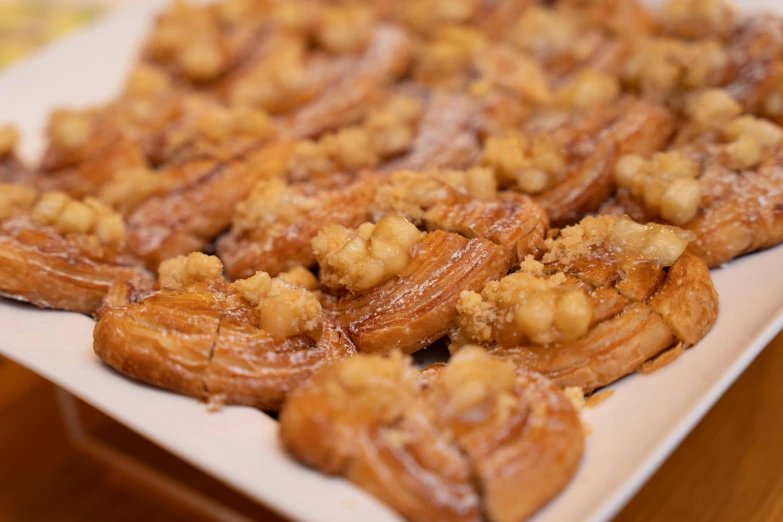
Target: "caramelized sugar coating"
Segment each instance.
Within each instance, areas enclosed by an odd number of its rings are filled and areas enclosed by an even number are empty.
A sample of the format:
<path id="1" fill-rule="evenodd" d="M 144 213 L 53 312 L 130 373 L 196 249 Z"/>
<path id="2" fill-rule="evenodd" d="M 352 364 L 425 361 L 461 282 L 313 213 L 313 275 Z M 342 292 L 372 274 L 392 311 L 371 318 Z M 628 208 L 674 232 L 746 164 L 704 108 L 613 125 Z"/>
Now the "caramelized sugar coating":
<path id="1" fill-rule="evenodd" d="M 176 392 L 207 400 L 214 404 L 244 404 L 271 410 L 277 409 L 288 392 L 308 380 L 317 369 L 356 352 L 353 346 L 337 325 L 322 313 L 317 299 L 309 290 L 262 273 L 230 285 L 222 278 L 222 266 L 217 258 L 193 253 L 188 258 L 176 258 L 161 265 L 161 289 L 146 295 L 137 295 L 126 302 L 116 299 L 102 312 L 94 333 L 94 350 L 103 361 L 127 376 Z M 117 294 L 128 296 L 128 292 L 117 290 Z"/>
<path id="2" fill-rule="evenodd" d="M 474 167 L 466 171 L 447 170 L 443 169 L 424 172 L 401 171 L 391 176 L 388 183 L 378 188 L 371 209 L 375 220 L 390 212 L 401 214 L 414 223 L 429 230 L 441 230 L 458 233 L 468 238 L 483 237 L 510 251 L 517 261 L 540 250 L 548 227 L 547 217 L 542 208 L 525 196 L 509 192 L 498 193 L 494 176 L 490 169 Z"/>
<path id="3" fill-rule="evenodd" d="M 415 134 L 407 151 L 379 165 L 379 172 L 357 175 L 343 171 L 335 171 L 335 160 L 320 161 L 318 153 L 308 158 L 306 176 L 310 182 L 297 181 L 302 175 L 303 158 L 301 154 L 296 162 L 295 145 L 282 170 L 287 180 L 267 180 L 258 182 L 250 191 L 246 199 L 236 206 L 231 232 L 218 241 L 218 253 L 226 265 L 229 277 L 234 279 L 248 277 L 260 269 L 273 275 L 297 265 L 312 266 L 315 260 L 310 244 L 318 231 L 331 224 L 354 228 L 370 219 L 376 189 L 383 184 L 389 172 L 408 169 L 461 168 L 474 163 L 479 153 L 477 134 L 472 122 L 476 110 L 465 96 L 439 92 L 424 94 L 424 105 Z M 402 107 L 388 106 L 398 121 L 412 118 L 407 113 L 412 107 L 406 101 Z M 371 111 L 362 126 L 375 125 L 379 116 L 385 119 L 384 111 Z"/>
<path id="4" fill-rule="evenodd" d="M 602 211 L 609 214 L 628 214 L 636 220 L 655 220 L 665 223 L 678 224 L 695 235 L 696 239 L 687 249 L 701 258 L 712 268 L 741 255 L 778 244 L 783 240 L 783 230 L 778 208 L 781 202 L 779 186 L 781 173 L 779 168 L 783 130 L 771 122 L 750 116 L 735 117 L 736 111 L 720 110 L 721 104 L 716 104 L 717 109 L 711 110 L 709 105 L 702 105 L 702 114 L 694 114 L 693 119 L 670 151 L 656 154 L 649 158 L 627 156 L 618 165 L 617 175 L 619 188 L 614 200 L 604 205 Z"/>
<path id="5" fill-rule="evenodd" d="M 39 307 L 64 309 L 90 314 L 96 311 L 112 284 L 117 281 L 130 281 L 140 286 L 149 285 L 152 280 L 137 258 L 129 254 L 125 247 L 125 226 L 121 217 L 94 199 L 75 200 L 61 192 L 38 193 L 34 189 L 18 185 L 0 185 L 0 294 L 7 297 L 29 302 Z"/>
<path id="6" fill-rule="evenodd" d="M 503 522 L 527 519 L 568 483 L 583 452 L 583 435 L 578 415 L 566 397 L 545 379 L 473 348 L 456 355 L 447 366 L 430 371 L 425 390 L 409 363 L 396 352 L 387 358 L 361 355 L 339 363 L 317 374 L 312 381 L 289 396 L 280 415 L 281 438 L 285 449 L 302 462 L 329 474 L 344 476 L 399 511 L 409 520 L 474 521 L 484 519 Z"/>
<path id="7" fill-rule="evenodd" d="M 319 230 L 328 225 L 355 227 L 369 219 L 369 207 L 379 181 L 372 175 L 340 182 L 331 187 L 319 187 L 309 183 L 288 184 L 278 178 L 260 182 L 255 186 L 247 199 L 238 206 L 231 232 L 218 241 L 218 253 L 226 264 L 228 275 L 234 279 L 247 277 L 259 269 L 274 275 L 298 265 L 311 266 L 315 264 L 315 256 L 310 245 Z"/>
<path id="8" fill-rule="evenodd" d="M 456 306 L 460 293 L 466 290 L 477 290 L 489 281 L 499 278 L 508 271 L 513 262 L 512 253 L 484 238 L 468 239 L 460 235 L 441 231 L 434 231 L 423 236 L 409 253 L 409 261 L 400 273 L 387 280 L 360 292 L 341 292 L 323 297 L 324 307 L 334 316 L 360 351 L 371 353 L 387 353 L 394 348 L 410 354 L 427 346 L 444 335 L 456 316 Z"/>
<path id="9" fill-rule="evenodd" d="M 608 105 L 599 104 L 597 108 L 585 111 L 546 110 L 528 119 L 520 132 L 487 139 L 482 163 L 494 170 L 501 186 L 530 193 L 546 211 L 553 226 L 563 226 L 577 221 L 586 214 L 595 211 L 614 191 L 613 170 L 618 157 L 624 153 L 644 151 L 650 153 L 663 147 L 674 130 L 673 116 L 668 110 L 656 103 L 625 97 Z"/>
<path id="10" fill-rule="evenodd" d="M 152 267 L 156 267 L 163 259 L 203 249 L 218 234 L 229 226 L 236 206 L 247 194 L 258 180 L 279 175 L 285 168 L 293 143 L 284 141 L 273 141 L 259 148 L 244 158 L 225 162 L 200 161 L 169 169 L 162 173 L 165 191 L 146 200 L 132 211 L 128 218 L 129 246 Z"/>
<path id="11" fill-rule="evenodd" d="M 718 301 L 707 267 L 700 259 L 685 250 L 694 237 L 692 233 L 661 225 L 640 225 L 627 218 L 605 217 L 588 217 L 577 225 L 562 230 L 559 237 L 548 240 L 540 263 L 528 258 L 520 271 L 498 282 L 489 283 L 480 293 L 463 292 L 458 303 L 459 315 L 451 334 L 453 350 L 466 343 L 482 343 L 493 353 L 550 376 L 560 386 L 577 386 L 588 393 L 639 369 L 644 362 L 673 347 L 688 347 L 698 342 L 709 330 L 717 317 Z"/>

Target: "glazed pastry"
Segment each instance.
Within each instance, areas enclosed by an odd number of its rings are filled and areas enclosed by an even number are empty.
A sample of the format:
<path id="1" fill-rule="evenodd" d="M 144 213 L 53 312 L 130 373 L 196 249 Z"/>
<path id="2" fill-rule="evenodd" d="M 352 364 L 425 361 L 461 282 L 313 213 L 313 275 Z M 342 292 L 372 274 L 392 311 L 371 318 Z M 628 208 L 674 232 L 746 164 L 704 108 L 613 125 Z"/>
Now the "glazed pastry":
<path id="1" fill-rule="evenodd" d="M 263 272 L 229 285 L 222 277 L 223 267 L 217 258 L 196 253 L 186 257 L 173 258 L 160 265 L 159 289 L 148 295 L 136 295 L 121 288 L 115 289 L 111 306 L 102 311 L 94 332 L 94 348 L 97 355 L 110 366 L 130 377 L 179 393 L 207 400 L 213 405 L 228 404 L 244 404 L 270 410 L 277 409 L 288 392 L 303 383 L 319 368 L 355 353 L 355 348 L 335 323 L 324 314 L 316 296 L 300 284 L 313 288 L 315 277 L 303 278 L 300 271 L 273 279 Z M 131 299 L 123 304 L 122 297 Z"/>
<path id="2" fill-rule="evenodd" d="M 430 373 L 425 392 L 409 362 L 395 352 L 388 358 L 360 355 L 329 367 L 288 397 L 280 416 L 280 436 L 286 450 L 302 462 L 328 474 L 342 475 L 371 493 L 412 521 L 480 521 L 516 522 L 527 519 L 570 481 L 582 454 L 584 437 L 578 415 L 567 398 L 545 378 L 490 356 L 475 347 L 457 354 L 447 366 Z"/>
<path id="3" fill-rule="evenodd" d="M 283 179 L 265 179 L 255 184 L 246 199 L 237 206 L 231 231 L 218 241 L 218 253 L 225 263 L 229 276 L 234 279 L 251 276 L 258 269 L 273 275 L 299 264 L 310 266 L 316 262 L 309 245 L 320 229 L 332 223 L 353 228 L 370 219 L 370 206 L 378 186 L 382 185 L 390 172 L 405 169 L 425 169 L 441 167 L 459 168 L 473 163 L 480 153 L 476 132 L 472 123 L 474 108 L 463 95 L 434 92 L 424 95 L 424 102 L 410 96 L 392 96 L 385 109 L 372 111 L 362 123 L 325 136 L 316 141 L 307 140 L 297 143 L 287 159 Z M 356 175 L 354 170 L 369 167 L 377 170 Z"/>
<path id="4" fill-rule="evenodd" d="M 439 230 L 423 234 L 412 224 L 398 215 L 391 213 L 384 216 L 377 224 L 366 223 L 353 230 L 335 224 L 325 228 L 313 239 L 312 247 L 319 264 L 320 282 L 331 292 L 323 297 L 324 306 L 335 318 L 360 351 L 372 353 L 387 353 L 394 349 L 410 354 L 427 346 L 445 334 L 456 315 L 456 304 L 461 292 L 480 288 L 489 281 L 496 279 L 507 273 L 513 262 L 512 252 L 481 237 L 470 239 L 460 235 Z"/>
<path id="5" fill-rule="evenodd" d="M 778 188 L 781 178 L 779 166 L 783 152 L 783 129 L 769 121 L 741 114 L 741 107 L 724 90 L 707 90 L 692 98 L 689 106 L 690 124 L 682 129 L 674 146 L 666 152 L 659 152 L 647 157 L 626 155 L 616 166 L 615 175 L 619 188 L 614 199 L 603 206 L 602 211 L 608 214 L 627 214 L 639 221 L 653 220 L 677 225 L 694 234 L 695 240 L 688 246 L 688 251 L 700 257 L 712 268 L 741 255 L 778 244 L 783 240 L 783 222 L 779 216 L 778 207 L 783 204 Z"/>
<path id="6" fill-rule="evenodd" d="M 572 109 L 544 109 L 528 119 L 519 130 L 511 130 L 486 140 L 482 163 L 493 169 L 501 187 L 517 190 L 530 194 L 546 211 L 553 226 L 562 226 L 576 222 L 585 215 L 596 210 L 614 192 L 613 170 L 618 157 L 625 153 L 650 153 L 663 147 L 674 130 L 674 121 L 671 113 L 661 105 L 630 97 L 618 97 L 610 78 L 603 75 L 585 74 L 561 94 L 566 102 L 572 104 Z"/>
<path id="7" fill-rule="evenodd" d="M 121 217 L 97 201 L 89 198 L 82 201 L 74 200 L 60 192 L 38 193 L 29 187 L 3 184 L 0 188 L 0 295 L 28 302 L 40 307 L 69 310 L 90 314 L 96 312 L 113 282 L 128 281 L 138 286 L 150 285 L 152 279 L 138 259 L 128 253 L 125 247 L 125 228 Z"/>
<path id="8" fill-rule="evenodd" d="M 463 292 L 457 306 L 459 314 L 450 334 L 453 352 L 466 344 L 482 344 L 491 353 L 548 376 L 562 387 L 576 386 L 588 393 L 642 368 L 645 363 L 670 349 L 669 356 L 695 344 L 710 330 L 717 316 L 718 300 L 707 267 L 698 257 L 686 251 L 687 244 L 694 239 L 693 233 L 662 225 L 639 225 L 628 218 L 588 217 L 577 225 L 563 229 L 557 238 L 547 240 L 540 262 L 529 256 L 522 264 L 520 270 L 498 281 L 488 283 L 480 292 Z"/>

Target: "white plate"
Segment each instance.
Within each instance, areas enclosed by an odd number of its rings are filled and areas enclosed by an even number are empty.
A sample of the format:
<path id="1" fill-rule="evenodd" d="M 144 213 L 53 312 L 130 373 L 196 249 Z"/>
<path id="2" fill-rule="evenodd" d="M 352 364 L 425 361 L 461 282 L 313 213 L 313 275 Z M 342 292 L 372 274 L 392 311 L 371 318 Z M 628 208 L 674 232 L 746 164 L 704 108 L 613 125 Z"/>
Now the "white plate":
<path id="1" fill-rule="evenodd" d="M 395 514 L 368 495 L 341 479 L 328 478 L 297 465 L 282 453 L 277 442 L 276 422 L 264 414 L 250 408 L 228 407 L 218 413 L 208 413 L 202 403 L 126 380 L 101 364 L 92 352 L 92 319 L 74 313 L 46 311 L 5 301 L 0 302 L 0 352 L 37 372 L 175 454 L 240 491 L 294 519 L 324 522 L 400 520 Z M 738 260 L 712 273 L 720 295 L 721 315 L 710 335 L 672 364 L 651 375 L 629 377 L 613 386 L 618 393 L 585 415 L 593 429 L 582 464 L 571 485 L 536 517 L 535 522 L 598 521 L 610 519 L 658 467 L 707 410 L 783 326 L 783 246 Z M 16 66 L 0 77 L 0 120 L 16 123 L 24 133 L 24 154 L 32 158 L 41 151 L 41 130 L 52 107 L 94 104 L 116 93 L 160 0 L 144 0 L 131 3 L 94 26 Z M 763 1 L 745 3 L 763 7 Z M 774 9 L 773 0 L 765 4 Z"/>

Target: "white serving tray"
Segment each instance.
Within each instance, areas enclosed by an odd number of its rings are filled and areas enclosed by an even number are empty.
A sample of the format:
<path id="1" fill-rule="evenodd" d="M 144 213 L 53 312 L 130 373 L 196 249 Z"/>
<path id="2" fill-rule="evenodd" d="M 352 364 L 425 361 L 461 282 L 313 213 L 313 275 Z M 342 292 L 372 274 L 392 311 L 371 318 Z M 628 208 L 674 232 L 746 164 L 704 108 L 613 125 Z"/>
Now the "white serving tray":
<path id="1" fill-rule="evenodd" d="M 278 446 L 276 421 L 259 411 L 242 407 L 228 407 L 218 413 L 208 413 L 202 403 L 130 381 L 101 364 L 92 351 L 93 319 L 74 313 L 38 310 L 28 306 L 0 300 L 0 353 L 30 368 L 173 453 L 252 498 L 293 519 L 320 522 L 400 521 L 397 515 L 351 484 L 301 467 L 287 457 Z M 610 519 L 643 484 L 728 387 L 783 326 L 783 247 L 746 257 L 712 272 L 722 305 L 720 317 L 709 336 L 669 366 L 651 375 L 631 376 L 612 386 L 618 393 L 584 415 L 593 429 L 580 470 L 568 488 L 533 519 L 537 522 L 602 521 Z M 34 158 L 42 149 L 41 130 L 51 109 L 58 106 L 91 105 L 107 99 L 118 90 L 161 0 L 136 0 L 93 26 L 21 63 L 0 77 L 0 122 L 16 123 L 24 135 L 23 154 Z M 776 7 L 775 0 L 743 1 L 743 8 Z"/>

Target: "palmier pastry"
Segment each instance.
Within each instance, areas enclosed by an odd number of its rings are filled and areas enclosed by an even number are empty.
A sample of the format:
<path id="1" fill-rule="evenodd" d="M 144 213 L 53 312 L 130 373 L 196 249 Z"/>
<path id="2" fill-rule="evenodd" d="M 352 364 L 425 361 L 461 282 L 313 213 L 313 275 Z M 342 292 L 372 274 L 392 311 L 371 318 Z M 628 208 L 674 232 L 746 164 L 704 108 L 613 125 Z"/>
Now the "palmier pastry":
<path id="1" fill-rule="evenodd" d="M 656 224 L 639 225 L 628 218 L 588 217 L 577 225 L 563 229 L 557 238 L 548 240 L 540 262 L 530 257 L 523 262 L 520 270 L 498 281 L 488 283 L 480 292 L 463 292 L 458 303 L 459 314 L 451 334 L 453 351 L 463 344 L 481 343 L 489 352 L 546 375 L 563 387 L 576 386 L 588 393 L 637 370 L 648 368 L 644 363 L 660 355 L 665 362 L 697 342 L 711 329 L 718 313 L 718 300 L 706 264 L 685 249 L 694 234 L 675 228 Z"/>
<path id="2" fill-rule="evenodd" d="M 529 517 L 569 483 L 583 452 L 583 433 L 578 414 L 565 395 L 546 379 L 472 348 L 455 355 L 447 366 L 429 374 L 425 391 L 410 363 L 395 352 L 388 358 L 360 355 L 328 367 L 289 396 L 280 415 L 280 434 L 285 449 L 300 461 L 327 474 L 340 475 L 362 487 L 412 521 L 476 521 L 519 522 Z"/>
<path id="3" fill-rule="evenodd" d="M 783 222 L 779 210 L 783 199 L 778 188 L 783 178 L 780 163 L 783 158 L 783 129 L 771 122 L 741 113 L 741 107 L 724 90 L 707 90 L 694 96 L 689 103 L 690 124 L 682 129 L 675 144 L 669 150 L 645 157 L 633 155 L 623 157 L 617 164 L 615 175 L 619 187 L 615 199 L 603 206 L 603 213 L 627 214 L 638 221 L 654 220 L 679 226 L 695 235 L 695 240 L 688 246 L 688 251 L 700 257 L 712 268 L 743 254 L 770 247 L 783 241 Z"/>
<path id="4" fill-rule="evenodd" d="M 480 288 L 489 281 L 499 278 L 507 272 L 513 263 L 513 251 L 482 237 L 470 238 L 441 230 L 425 233 L 399 215 L 390 212 L 376 223 L 364 223 L 355 230 L 334 224 L 325 228 L 313 239 L 312 247 L 319 264 L 320 281 L 328 291 L 323 300 L 325 308 L 330 311 L 360 351 L 374 353 L 387 353 L 394 348 L 410 354 L 427 346 L 445 334 L 456 314 L 456 304 L 461 292 Z"/>
<path id="5" fill-rule="evenodd" d="M 384 109 L 371 111 L 363 122 L 326 135 L 317 140 L 305 140 L 295 144 L 279 179 L 272 178 L 259 181 L 237 207 L 231 231 L 218 241 L 218 252 L 231 278 L 248 277 L 259 269 L 273 275 L 297 265 L 311 266 L 315 260 L 309 245 L 319 230 L 330 224 L 355 227 L 370 219 L 370 206 L 376 191 L 392 171 L 403 169 L 456 168 L 467 166 L 476 160 L 480 152 L 475 129 L 472 123 L 474 108 L 466 97 L 437 91 L 425 95 L 422 102 L 418 97 L 392 95 Z M 373 172 L 355 173 L 365 168 L 374 168 Z"/>
<path id="6" fill-rule="evenodd" d="M 673 116 L 666 108 L 658 104 L 630 97 L 618 97 L 618 91 L 611 78 L 600 74 L 586 72 L 578 77 L 561 94 L 565 103 L 573 105 L 571 109 L 545 108 L 526 120 L 520 129 L 510 130 L 487 139 L 482 163 L 494 170 L 501 186 L 530 194 L 546 211 L 553 226 L 562 226 L 576 222 L 585 215 L 596 210 L 614 191 L 613 169 L 618 157 L 625 153 L 653 152 L 665 145 L 674 129 Z"/>
<path id="7" fill-rule="evenodd" d="M 82 201 L 74 200 L 62 192 L 37 193 L 34 189 L 25 186 L 1 184 L 0 189 L 0 295 L 28 302 L 40 307 L 64 309 L 90 314 L 96 311 L 113 282 L 128 281 L 140 286 L 149 285 L 152 279 L 138 259 L 128 253 L 125 247 L 125 227 L 121 217 L 97 201 L 89 198 Z"/>
<path id="8" fill-rule="evenodd" d="M 271 410 L 277 409 L 287 393 L 304 382 L 319 368 L 355 353 L 354 347 L 337 325 L 324 314 L 316 296 L 301 284 L 314 289 L 315 278 L 303 269 L 272 279 L 265 272 L 229 285 L 223 278 L 221 263 L 216 257 L 195 253 L 186 258 L 182 256 L 165 261 L 160 267 L 159 289 L 147 295 L 137 295 L 120 288 L 114 293 L 130 299 L 124 303 L 112 295 L 111 306 L 102 311 L 94 332 L 94 348 L 97 355 L 110 366 L 131 377 L 172 391 L 222 404 L 243 404 Z"/>

